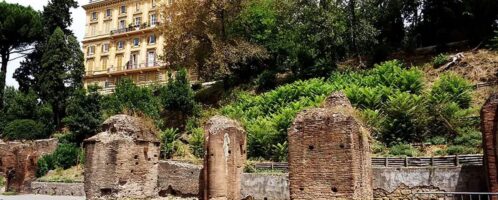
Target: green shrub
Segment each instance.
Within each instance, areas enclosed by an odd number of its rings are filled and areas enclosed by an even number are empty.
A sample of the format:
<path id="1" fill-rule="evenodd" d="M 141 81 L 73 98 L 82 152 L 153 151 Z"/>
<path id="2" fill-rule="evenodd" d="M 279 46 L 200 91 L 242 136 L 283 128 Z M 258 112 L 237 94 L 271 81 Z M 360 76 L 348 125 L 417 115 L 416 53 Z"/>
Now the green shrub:
<path id="1" fill-rule="evenodd" d="M 58 147 L 56 149 L 52 154 L 48 154 L 43 156 L 37 161 L 38 167 L 36 174 L 37 178 L 38 177 L 44 176 L 48 171 L 53 170 L 57 168 L 67 169 L 80 163 L 83 158 L 84 154 L 82 153 L 82 149 L 72 144 L 63 143 L 59 143 Z"/>
<path id="2" fill-rule="evenodd" d="M 48 136 L 45 131 L 44 125 L 40 123 L 33 120 L 27 119 L 18 119 L 20 120 L 15 120 L 8 123 L 7 124 L 4 130 L 5 132 L 3 135 L 4 139 L 9 140 L 27 140 L 42 139 L 48 137 Z"/>
<path id="3" fill-rule="evenodd" d="M 0 188 L 3 188 L 5 185 L 6 180 L 5 179 L 3 176 L 0 176 Z"/>
<path id="4" fill-rule="evenodd" d="M 174 111 L 179 111 L 187 115 L 197 115 L 199 111 L 199 107 L 198 103 L 194 100 L 194 92 L 192 89 L 188 80 L 187 73 L 186 69 L 180 69 L 176 74 L 174 79 L 171 74 L 167 84 L 159 88 L 159 97 L 161 104 L 165 110 Z"/>
<path id="5" fill-rule="evenodd" d="M 106 108 L 103 111 L 107 117 L 113 115 L 127 112 L 143 114 L 153 119 L 159 119 L 159 114 L 161 109 L 159 99 L 153 95 L 152 89 L 148 87 L 140 87 L 134 84 L 132 80 L 125 78 L 117 82 L 114 93 L 110 95 L 104 96 L 102 99 L 102 108 Z"/>
<path id="6" fill-rule="evenodd" d="M 430 137 L 429 142 L 433 145 L 440 145 L 447 144 L 447 138 L 443 136 L 435 136 L 431 138 Z"/>
<path id="7" fill-rule="evenodd" d="M 267 70 L 263 72 L 257 77 L 256 82 L 258 89 L 258 90 L 263 91 L 274 88 L 277 84 L 276 77 L 276 73 L 272 71 Z"/>
<path id="8" fill-rule="evenodd" d="M 45 175 L 51 170 L 55 169 L 56 167 L 56 163 L 54 158 L 52 154 L 47 154 L 49 155 L 43 155 L 37 162 L 37 166 L 38 166 L 36 174 L 36 177 L 41 177 Z"/>
<path id="9" fill-rule="evenodd" d="M 419 153 L 419 151 L 415 148 L 408 144 L 399 144 L 392 146 L 389 150 L 389 154 L 393 156 L 401 156 L 414 157 L 418 155 Z"/>
<path id="10" fill-rule="evenodd" d="M 273 145 L 273 149 L 274 161 L 287 161 L 288 155 L 288 144 L 286 140 L 285 142 L 276 144 L 277 145 Z"/>
<path id="11" fill-rule="evenodd" d="M 388 145 L 395 144 L 401 142 L 422 142 L 427 134 L 427 116 L 426 103 L 423 96 L 399 92 L 389 97 L 389 100 L 383 108 L 387 121 L 384 126 L 383 132 L 380 136 L 381 141 Z"/>
<path id="12" fill-rule="evenodd" d="M 415 69 L 404 69 L 403 65 L 400 61 L 397 60 L 387 61 L 375 66 L 375 68 L 370 72 L 370 76 L 374 77 L 368 77 L 368 76 L 363 79 L 367 80 L 371 79 L 375 81 L 369 81 L 372 85 L 367 86 L 374 87 L 382 85 L 388 87 L 398 89 L 403 92 L 408 92 L 414 94 L 418 94 L 422 91 L 424 86 L 423 81 L 423 74 L 421 70 Z"/>
<path id="13" fill-rule="evenodd" d="M 190 147 L 194 155 L 199 158 L 203 158 L 204 154 L 204 133 L 202 128 L 196 128 L 192 130 L 189 140 Z"/>
<path id="14" fill-rule="evenodd" d="M 440 54 L 436 56 L 433 59 L 432 63 L 435 68 L 439 67 L 445 64 L 449 61 L 449 59 L 448 55 L 444 54 Z"/>
<path id="15" fill-rule="evenodd" d="M 472 86 L 470 82 L 459 76 L 451 73 L 447 73 L 442 75 L 434 84 L 430 93 L 431 103 L 434 104 L 449 102 L 454 102 L 458 104 L 462 108 L 469 108 L 472 98 L 471 94 L 472 90 Z"/>
<path id="16" fill-rule="evenodd" d="M 454 140 L 453 144 L 458 145 L 460 145 L 471 148 L 478 149 L 482 148 L 482 134 L 480 131 L 473 128 L 464 128 L 458 130 L 458 134 L 456 138 Z"/>
<path id="17" fill-rule="evenodd" d="M 468 147 L 460 145 L 451 145 L 453 146 L 449 146 L 446 150 L 447 154 L 452 155 L 470 154 L 474 154 L 479 153 L 475 148 Z"/>
<path id="18" fill-rule="evenodd" d="M 160 132 L 161 147 L 162 155 L 163 158 L 172 158 L 177 149 L 175 147 L 175 142 L 178 136 L 178 129 L 170 128 Z"/>
<path id="19" fill-rule="evenodd" d="M 55 162 L 56 167 L 60 167 L 64 169 L 67 169 L 78 164 L 80 157 L 82 149 L 72 144 L 59 144 L 57 148 L 52 155 Z"/>

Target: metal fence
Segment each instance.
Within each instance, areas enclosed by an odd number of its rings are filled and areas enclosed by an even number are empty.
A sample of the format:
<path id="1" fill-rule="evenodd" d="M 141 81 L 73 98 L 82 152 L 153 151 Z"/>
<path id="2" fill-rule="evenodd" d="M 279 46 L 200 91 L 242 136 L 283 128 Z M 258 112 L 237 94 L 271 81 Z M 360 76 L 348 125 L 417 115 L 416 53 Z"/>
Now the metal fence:
<path id="1" fill-rule="evenodd" d="M 498 199 L 498 193 L 476 192 L 422 192 L 418 193 L 413 194 L 411 199 L 414 200 L 468 200 L 494 200 Z"/>
<path id="2" fill-rule="evenodd" d="M 477 154 L 476 155 L 472 154 L 473 155 L 457 155 L 453 156 L 431 157 L 409 157 L 401 158 L 389 157 L 381 158 L 377 157 L 372 159 L 372 166 L 377 167 L 417 167 L 440 166 L 479 166 L 483 165 L 483 155 Z M 263 163 L 259 163 L 255 164 L 256 169 L 262 169 L 281 170 L 285 171 L 288 170 L 288 163 L 284 162 L 279 163 L 273 162 L 267 162 Z"/>

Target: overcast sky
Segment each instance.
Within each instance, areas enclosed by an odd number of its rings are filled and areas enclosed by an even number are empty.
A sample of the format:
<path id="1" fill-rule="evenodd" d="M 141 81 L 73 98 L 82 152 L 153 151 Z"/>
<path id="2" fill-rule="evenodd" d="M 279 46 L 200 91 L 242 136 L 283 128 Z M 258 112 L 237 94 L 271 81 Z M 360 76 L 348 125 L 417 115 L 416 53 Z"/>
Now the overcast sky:
<path id="1" fill-rule="evenodd" d="M 71 10 L 72 12 L 73 23 L 71 28 L 76 36 L 80 42 L 83 38 L 84 34 L 85 22 L 85 14 L 83 9 L 81 7 Z M 17 3 L 26 6 L 30 6 L 36 10 L 43 10 L 43 6 L 45 6 L 48 2 L 48 0 L 6 0 L 7 3 Z M 12 77 L 14 72 L 19 66 L 19 62 L 24 59 L 20 58 L 22 59 L 15 60 L 8 63 L 7 72 L 7 80 L 6 82 L 8 86 L 13 86 L 17 87 L 18 85 L 16 81 Z M 80 6 L 83 5 L 88 4 L 89 0 L 77 0 Z M 10 57 L 16 57 L 15 55 Z"/>

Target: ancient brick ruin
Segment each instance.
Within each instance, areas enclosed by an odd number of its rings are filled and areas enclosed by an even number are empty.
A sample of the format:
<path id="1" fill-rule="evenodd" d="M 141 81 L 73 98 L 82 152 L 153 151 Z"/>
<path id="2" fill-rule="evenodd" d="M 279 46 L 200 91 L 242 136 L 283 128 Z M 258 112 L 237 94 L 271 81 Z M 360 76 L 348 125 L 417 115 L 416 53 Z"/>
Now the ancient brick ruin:
<path id="1" fill-rule="evenodd" d="M 29 192 L 31 182 L 36 179 L 37 160 L 43 155 L 52 153 L 57 147 L 58 141 L 55 139 L 50 139 L 46 140 L 41 140 L 21 142 L 4 142 L 0 140 L 0 176 L 4 176 L 7 181 L 5 191 L 13 191 L 19 193 Z"/>
<path id="2" fill-rule="evenodd" d="M 225 199 L 232 200 L 241 199 L 241 178 L 246 158 L 246 132 L 238 122 L 221 116 L 215 116 L 208 121 L 205 127 L 205 149 L 204 168 L 203 199 Z"/>
<path id="3" fill-rule="evenodd" d="M 149 126 L 138 118 L 125 115 L 116 115 L 106 120 L 103 125 L 102 132 L 84 141 L 86 155 L 85 168 L 85 191 L 87 199 L 108 199 L 117 198 L 146 199 L 158 196 L 157 188 L 158 168 L 160 143 L 156 136 L 156 132 Z"/>
<path id="4" fill-rule="evenodd" d="M 373 199 L 371 163 L 369 143 L 369 133 L 354 117 L 354 111 L 348 99 L 341 93 L 334 93 L 327 99 L 322 107 L 306 110 L 299 113 L 288 132 L 289 150 L 289 169 L 290 195 L 291 199 L 351 199 L 364 200 Z"/>
<path id="5" fill-rule="evenodd" d="M 489 192 L 498 192 L 498 141 L 498 94 L 494 94 L 487 100 L 481 111 L 481 131 L 483 135 L 484 161 L 486 169 L 486 174 L 488 178 L 488 182 L 487 183 Z M 498 199 L 498 197 L 493 197 L 493 199 Z"/>

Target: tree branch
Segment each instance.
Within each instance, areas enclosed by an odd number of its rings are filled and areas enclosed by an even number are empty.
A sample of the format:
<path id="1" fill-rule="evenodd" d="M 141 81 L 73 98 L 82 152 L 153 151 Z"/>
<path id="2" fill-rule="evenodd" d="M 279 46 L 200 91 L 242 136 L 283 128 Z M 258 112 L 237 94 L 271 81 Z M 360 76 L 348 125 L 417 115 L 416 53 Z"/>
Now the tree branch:
<path id="1" fill-rule="evenodd" d="M 24 55 L 29 54 L 24 52 L 29 51 L 36 49 L 34 48 L 28 48 L 26 49 L 21 49 L 16 51 L 12 51 L 9 53 L 14 54 L 14 53 L 19 54 L 26 54 Z"/>

